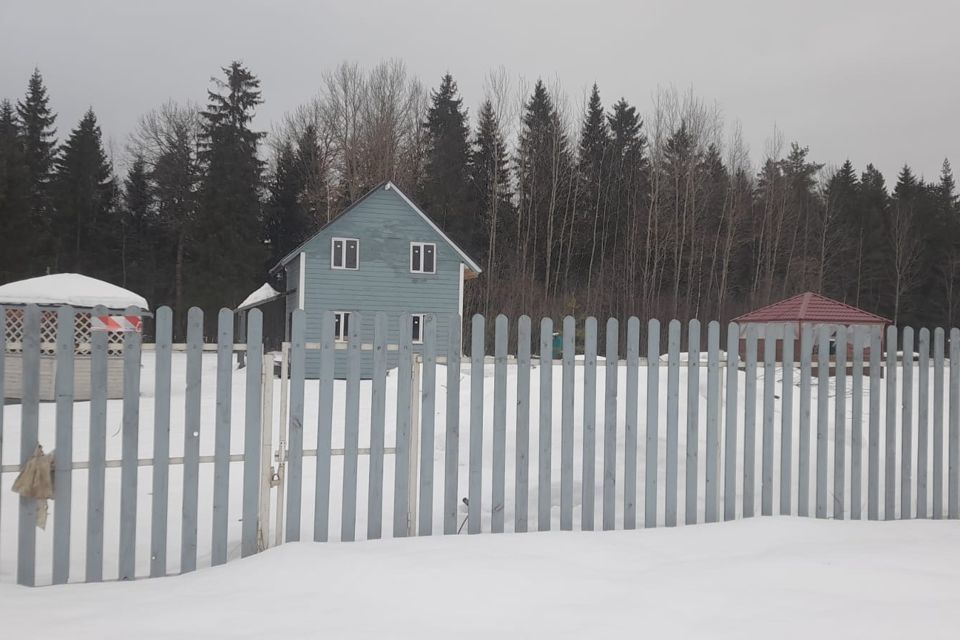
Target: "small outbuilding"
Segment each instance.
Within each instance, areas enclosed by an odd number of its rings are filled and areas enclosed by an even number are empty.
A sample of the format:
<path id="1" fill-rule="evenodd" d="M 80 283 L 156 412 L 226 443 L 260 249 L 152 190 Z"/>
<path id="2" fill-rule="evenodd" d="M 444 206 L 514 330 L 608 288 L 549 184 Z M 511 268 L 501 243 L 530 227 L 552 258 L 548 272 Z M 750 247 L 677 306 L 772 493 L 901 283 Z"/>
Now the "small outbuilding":
<path id="1" fill-rule="evenodd" d="M 236 323 L 235 334 L 238 342 L 245 342 L 247 330 L 247 320 L 249 311 L 255 308 L 259 309 L 263 315 L 263 338 L 264 348 L 268 351 L 280 351 L 289 331 L 285 324 L 287 322 L 286 309 L 287 304 L 285 295 L 275 289 L 268 283 L 264 283 L 261 287 L 251 293 L 235 310 Z M 237 356 L 240 362 L 244 361 L 244 352 L 238 352 Z"/>
<path id="2" fill-rule="evenodd" d="M 141 296 L 118 286 L 80 274 L 64 273 L 33 278 L 0 285 L 0 305 L 4 310 L 5 362 L 4 373 L 4 394 L 6 398 L 18 399 L 22 397 L 22 361 L 24 330 L 24 310 L 29 305 L 39 305 L 41 313 L 40 400 L 47 401 L 55 400 L 57 321 L 58 308 L 71 306 L 75 309 L 74 400 L 90 400 L 91 360 L 92 335 L 95 330 L 107 333 L 107 393 L 109 398 L 122 398 L 123 366 L 122 349 L 124 332 L 142 330 L 142 317 L 149 309 L 147 301 Z M 106 314 L 94 317 L 91 311 L 98 306 L 106 307 Z M 138 312 L 133 315 L 126 313 L 131 306 Z"/>
<path id="3" fill-rule="evenodd" d="M 734 319 L 739 326 L 741 359 L 745 356 L 746 335 L 751 326 L 756 329 L 758 337 L 757 359 L 762 359 L 767 338 L 776 340 L 776 361 L 781 362 L 783 358 L 783 339 L 788 335 L 794 339 L 794 363 L 800 359 L 801 338 L 804 328 L 809 326 L 815 334 L 824 325 L 829 326 L 832 355 L 837 334 L 841 331 L 848 331 L 848 351 L 852 353 L 852 341 L 849 337 L 849 329 L 855 326 L 884 327 L 890 324 L 890 320 L 858 308 L 813 292 L 806 292 L 744 314 Z M 865 357 L 869 354 L 866 347 Z M 815 344 L 814 353 L 818 352 Z"/>

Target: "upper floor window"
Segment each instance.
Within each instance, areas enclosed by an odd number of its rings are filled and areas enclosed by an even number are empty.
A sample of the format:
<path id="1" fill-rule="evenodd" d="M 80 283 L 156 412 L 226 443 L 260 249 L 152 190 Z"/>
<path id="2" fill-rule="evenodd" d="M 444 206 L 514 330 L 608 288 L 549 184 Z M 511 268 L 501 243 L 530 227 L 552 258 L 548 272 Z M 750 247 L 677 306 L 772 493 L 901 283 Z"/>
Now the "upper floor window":
<path id="1" fill-rule="evenodd" d="M 411 242 L 410 265 L 410 269 L 411 273 L 436 273 L 436 247 L 435 243 Z"/>
<path id="2" fill-rule="evenodd" d="M 331 268 L 336 269 L 344 269 L 357 270 L 359 263 L 359 240 L 350 238 L 336 238 L 332 238 L 331 249 Z"/>

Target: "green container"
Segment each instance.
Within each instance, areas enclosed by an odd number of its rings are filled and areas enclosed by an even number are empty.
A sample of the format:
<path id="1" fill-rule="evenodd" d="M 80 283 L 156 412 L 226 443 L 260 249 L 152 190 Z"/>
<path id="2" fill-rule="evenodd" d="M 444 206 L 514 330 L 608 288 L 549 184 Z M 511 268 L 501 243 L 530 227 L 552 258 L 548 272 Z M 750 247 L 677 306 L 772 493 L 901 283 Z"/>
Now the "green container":
<path id="1" fill-rule="evenodd" d="M 563 348 L 563 338 L 562 334 L 558 332 L 553 332 L 553 351 L 552 355 L 553 359 L 557 360 L 562 358 Z"/>

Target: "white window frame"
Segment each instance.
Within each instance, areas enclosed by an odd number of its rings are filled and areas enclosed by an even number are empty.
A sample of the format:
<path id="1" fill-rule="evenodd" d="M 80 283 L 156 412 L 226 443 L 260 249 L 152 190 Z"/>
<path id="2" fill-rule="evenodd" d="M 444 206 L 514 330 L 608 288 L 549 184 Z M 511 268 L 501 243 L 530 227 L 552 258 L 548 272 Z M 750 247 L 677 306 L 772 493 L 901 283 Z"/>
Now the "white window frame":
<path id="1" fill-rule="evenodd" d="M 437 246 L 435 242 L 410 242 L 409 265 L 411 273 L 420 274 L 432 275 L 437 273 Z M 427 271 L 423 270 L 425 250 L 425 246 L 432 246 L 434 251 L 433 266 L 433 271 Z M 413 259 L 414 255 L 413 251 L 415 247 L 420 247 L 421 252 L 420 259 L 420 269 L 418 270 L 414 269 Z"/>
<path id="2" fill-rule="evenodd" d="M 331 269 L 346 270 L 358 270 L 360 261 L 360 242 L 358 238 L 340 237 L 331 237 L 330 254 L 330 263 Z M 346 243 L 350 241 L 356 242 L 357 248 L 357 267 L 350 267 L 346 266 L 347 260 L 347 247 Z M 337 266 L 334 261 L 335 254 L 334 249 L 335 243 L 339 241 L 343 242 L 343 251 L 342 255 L 343 263 L 341 266 Z"/>
<path id="3" fill-rule="evenodd" d="M 411 327 L 414 327 L 413 318 L 419 318 L 419 337 L 415 337 L 411 335 L 411 344 L 422 345 L 424 342 L 424 336 L 425 320 L 426 314 L 422 313 L 415 313 L 411 315 Z"/>
<path id="4" fill-rule="evenodd" d="M 348 311 L 334 311 L 334 317 L 335 342 L 341 342 L 339 343 L 347 342 L 349 338 L 349 333 L 344 331 L 349 323 L 349 320 L 352 313 Z M 336 334 L 337 328 L 336 316 L 341 316 L 339 325 L 340 331 Z M 346 316 L 347 322 L 343 321 Z"/>

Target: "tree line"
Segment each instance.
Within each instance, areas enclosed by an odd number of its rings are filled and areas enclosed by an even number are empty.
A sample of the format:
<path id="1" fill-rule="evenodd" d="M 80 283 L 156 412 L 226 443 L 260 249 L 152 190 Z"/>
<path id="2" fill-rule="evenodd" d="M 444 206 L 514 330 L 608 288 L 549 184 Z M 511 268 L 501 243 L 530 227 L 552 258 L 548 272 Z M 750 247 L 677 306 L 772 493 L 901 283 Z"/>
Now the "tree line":
<path id="1" fill-rule="evenodd" d="M 316 98 L 290 111 L 269 135 L 251 125 L 262 98 L 257 77 L 237 61 L 212 80 L 204 106 L 169 102 L 142 116 L 119 161 L 107 156 L 95 114 L 91 108 L 61 143 L 54 112 L 39 70 L 30 77 L 23 99 L 0 101 L 0 282 L 52 272 L 78 271 L 140 292 L 155 306 L 171 304 L 182 323 L 187 307 L 233 307 L 267 278 L 269 268 L 339 212 L 384 179 L 393 180 L 484 268 L 483 276 L 466 287 L 466 313 L 681 318 L 728 320 L 747 310 L 809 289 L 885 316 L 902 325 L 956 325 L 960 316 L 960 207 L 949 161 L 935 181 L 920 179 L 906 164 L 891 185 L 872 164 L 858 170 L 848 161 L 829 169 L 811 158 L 807 147 L 775 138 L 759 163 L 754 166 L 738 129 L 691 92 L 660 91 L 646 115 L 623 97 L 605 106 L 596 84 L 576 107 L 558 85 L 512 83 L 503 71 L 491 73 L 473 118 L 449 73 L 429 90 L 398 61 L 386 61 L 368 70 L 347 62 L 323 74 Z"/>

